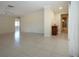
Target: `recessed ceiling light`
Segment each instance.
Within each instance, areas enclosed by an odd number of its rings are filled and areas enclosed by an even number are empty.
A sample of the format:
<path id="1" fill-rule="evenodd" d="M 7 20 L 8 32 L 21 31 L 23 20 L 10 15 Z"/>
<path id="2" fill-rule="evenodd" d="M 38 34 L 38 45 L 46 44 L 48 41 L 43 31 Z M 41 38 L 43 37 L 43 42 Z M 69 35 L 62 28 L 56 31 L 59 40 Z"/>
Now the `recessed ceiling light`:
<path id="1" fill-rule="evenodd" d="M 64 8 L 63 7 L 59 7 L 60 10 Z"/>

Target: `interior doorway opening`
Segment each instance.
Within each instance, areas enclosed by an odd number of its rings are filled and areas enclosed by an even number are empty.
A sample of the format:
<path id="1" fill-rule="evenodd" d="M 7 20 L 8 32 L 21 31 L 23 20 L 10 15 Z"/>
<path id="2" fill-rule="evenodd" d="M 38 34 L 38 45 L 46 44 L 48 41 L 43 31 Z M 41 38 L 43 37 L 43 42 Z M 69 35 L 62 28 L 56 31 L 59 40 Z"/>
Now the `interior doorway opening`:
<path id="1" fill-rule="evenodd" d="M 14 21 L 15 29 L 15 35 L 14 33 L 15 39 L 15 46 L 20 46 L 20 18 L 15 18 L 15 23 Z"/>
<path id="2" fill-rule="evenodd" d="M 68 33 L 68 14 L 61 14 L 61 32 L 64 33 Z"/>

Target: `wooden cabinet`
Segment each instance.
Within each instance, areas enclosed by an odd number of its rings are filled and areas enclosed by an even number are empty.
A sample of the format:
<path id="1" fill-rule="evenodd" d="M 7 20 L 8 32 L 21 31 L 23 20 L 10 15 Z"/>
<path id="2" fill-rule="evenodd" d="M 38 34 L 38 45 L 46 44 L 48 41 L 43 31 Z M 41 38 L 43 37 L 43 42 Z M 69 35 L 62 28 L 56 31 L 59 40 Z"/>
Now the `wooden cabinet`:
<path id="1" fill-rule="evenodd" d="M 58 33 L 58 27 L 56 26 L 52 26 L 52 35 L 57 35 Z"/>

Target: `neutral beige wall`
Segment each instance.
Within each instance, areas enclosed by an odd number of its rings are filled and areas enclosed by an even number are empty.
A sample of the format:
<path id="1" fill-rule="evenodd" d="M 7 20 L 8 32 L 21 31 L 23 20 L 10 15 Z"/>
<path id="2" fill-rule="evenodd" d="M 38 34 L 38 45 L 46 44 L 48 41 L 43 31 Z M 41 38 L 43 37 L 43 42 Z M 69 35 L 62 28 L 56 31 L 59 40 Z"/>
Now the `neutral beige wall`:
<path id="1" fill-rule="evenodd" d="M 0 34 L 3 33 L 7 33 L 14 32 L 14 17 L 2 15 L 0 15 Z"/>
<path id="2" fill-rule="evenodd" d="M 43 10 L 39 10 L 39 11 L 34 12 L 25 16 L 21 18 L 21 32 L 26 32 L 39 33 L 43 33 L 44 31 L 44 23 L 43 14 Z"/>

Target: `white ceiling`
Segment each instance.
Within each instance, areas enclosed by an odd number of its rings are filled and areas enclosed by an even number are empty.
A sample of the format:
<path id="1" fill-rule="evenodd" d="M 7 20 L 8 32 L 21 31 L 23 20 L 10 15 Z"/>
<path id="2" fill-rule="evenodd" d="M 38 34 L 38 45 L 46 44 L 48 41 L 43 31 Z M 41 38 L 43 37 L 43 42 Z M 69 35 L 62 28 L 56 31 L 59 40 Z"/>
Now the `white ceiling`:
<path id="1" fill-rule="evenodd" d="M 63 1 L 60 2 L 59 0 L 59 2 L 55 1 L 57 2 L 53 1 L 36 1 L 38 2 L 34 1 L 0 1 L 0 14 L 4 14 L 13 15 L 22 16 L 26 14 L 29 14 L 30 13 L 44 8 L 44 6 L 50 5 L 53 11 L 54 9 L 54 12 L 62 12 L 58 9 L 61 5 L 63 7 L 62 11 L 67 11 L 69 2 L 65 1 L 67 2 Z M 13 5 L 14 7 L 13 8 L 9 8 L 8 5 Z"/>

